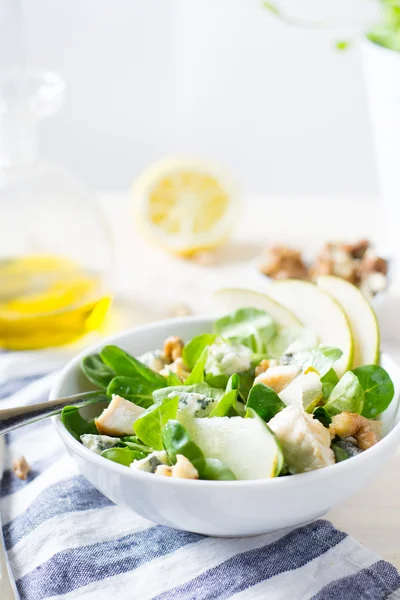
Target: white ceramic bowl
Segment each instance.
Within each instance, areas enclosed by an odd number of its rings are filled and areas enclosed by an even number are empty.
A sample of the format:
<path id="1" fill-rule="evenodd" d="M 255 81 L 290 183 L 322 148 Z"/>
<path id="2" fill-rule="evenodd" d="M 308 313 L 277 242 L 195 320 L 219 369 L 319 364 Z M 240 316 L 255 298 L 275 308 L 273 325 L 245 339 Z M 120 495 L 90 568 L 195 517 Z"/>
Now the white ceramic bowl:
<path id="1" fill-rule="evenodd" d="M 398 394 L 400 387 L 400 370 L 388 356 L 384 356 L 382 363 L 394 380 L 396 388 L 396 397 L 384 415 L 385 436 L 377 445 L 365 452 L 344 462 L 314 472 L 267 480 L 245 481 L 200 481 L 165 478 L 133 470 L 105 459 L 91 452 L 73 438 L 63 425 L 59 416 L 53 418 L 55 426 L 69 453 L 78 466 L 82 474 L 101 492 L 118 505 L 126 506 L 152 521 L 179 529 L 215 536 L 239 536 L 260 534 L 291 526 L 299 525 L 319 517 L 348 498 L 384 467 L 400 443 L 400 412 L 398 408 Z M 113 343 L 135 355 L 160 347 L 167 336 L 175 334 L 187 340 L 196 335 L 211 330 L 212 321 L 211 317 L 187 317 L 152 324 L 116 335 L 86 350 L 69 363 L 61 373 L 51 392 L 51 398 L 60 397 L 90 389 L 90 385 L 80 371 L 80 362 L 83 356 L 97 352 L 104 344 Z M 99 405 L 82 408 L 83 416 L 93 418 L 101 411 Z"/>

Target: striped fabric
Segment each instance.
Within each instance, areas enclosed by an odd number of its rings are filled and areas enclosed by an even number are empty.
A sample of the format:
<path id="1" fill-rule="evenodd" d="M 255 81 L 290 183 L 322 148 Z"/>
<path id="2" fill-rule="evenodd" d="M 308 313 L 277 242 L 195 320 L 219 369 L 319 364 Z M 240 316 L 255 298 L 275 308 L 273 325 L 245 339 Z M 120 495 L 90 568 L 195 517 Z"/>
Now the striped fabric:
<path id="1" fill-rule="evenodd" d="M 395 568 L 325 521 L 320 520 L 299 528 L 250 538 L 217 539 L 156 525 L 123 508 L 115 506 L 80 475 L 64 450 L 49 421 L 26 427 L 7 436 L 6 468 L 1 482 L 0 507 L 5 547 L 21 600 L 61 599 L 66 600 L 208 600 L 220 599 L 319 600 L 400 599 L 400 577 Z M 0 353 L 0 395 L 2 407 L 45 400 L 57 371 L 66 359 L 64 354 L 28 353 L 14 354 Z M 10 470 L 12 459 L 25 455 L 32 469 L 27 482 L 18 480 Z"/>

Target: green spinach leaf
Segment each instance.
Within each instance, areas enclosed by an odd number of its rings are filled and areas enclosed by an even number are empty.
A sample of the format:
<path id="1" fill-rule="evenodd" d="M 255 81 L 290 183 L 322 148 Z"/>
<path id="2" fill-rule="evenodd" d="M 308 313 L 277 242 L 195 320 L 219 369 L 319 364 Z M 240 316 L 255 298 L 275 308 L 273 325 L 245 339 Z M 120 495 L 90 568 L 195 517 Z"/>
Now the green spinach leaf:
<path id="1" fill-rule="evenodd" d="M 265 311 L 254 308 L 241 308 L 217 320 L 214 324 L 214 333 L 226 339 L 232 339 L 249 347 L 256 353 L 263 353 L 267 351 L 268 344 L 277 332 L 277 325 L 273 320 Z"/>
<path id="2" fill-rule="evenodd" d="M 111 381 L 107 389 L 107 393 L 109 396 L 118 395 L 144 408 L 147 408 L 153 404 L 153 393 L 156 388 L 147 380 L 136 374 L 131 377 L 123 376 L 117 376 Z"/>
<path id="3" fill-rule="evenodd" d="M 69 432 L 76 440 L 80 441 L 81 435 L 88 434 L 93 434 L 98 435 L 98 431 L 94 422 L 95 421 L 88 421 L 82 417 L 79 411 L 79 408 L 75 406 L 67 406 L 63 408 L 61 415 L 61 419 L 65 427 Z"/>
<path id="4" fill-rule="evenodd" d="M 246 408 L 252 408 L 266 423 L 280 411 L 283 410 L 286 406 L 282 401 L 274 390 L 261 382 L 255 384 L 251 389 L 247 401 Z"/>
<path id="5" fill-rule="evenodd" d="M 338 376 L 332 367 L 320 378 L 322 385 L 322 389 L 325 401 L 327 400 L 331 394 L 334 388 L 339 381 Z"/>
<path id="6" fill-rule="evenodd" d="M 190 374 L 187 378 L 184 383 L 187 386 L 197 384 L 204 382 L 204 370 L 208 355 L 208 348 L 206 347 L 201 354 L 193 368 Z"/>
<path id="7" fill-rule="evenodd" d="M 172 386 L 178 386 L 182 385 L 182 381 L 181 380 L 175 372 L 169 371 L 167 378 L 167 385 L 171 387 Z"/>
<path id="8" fill-rule="evenodd" d="M 333 390 L 328 400 L 325 404 L 324 407 L 326 411 L 331 416 L 338 414 L 344 411 L 361 414 L 364 406 L 364 391 L 356 375 L 352 372 L 348 371 L 343 376 Z"/>
<path id="9" fill-rule="evenodd" d="M 101 388 L 106 389 L 110 382 L 115 376 L 114 370 L 103 362 L 99 354 L 95 354 L 83 358 L 81 365 L 81 369 L 91 383 Z"/>
<path id="10" fill-rule="evenodd" d="M 349 454 L 342 448 L 338 445 L 332 442 L 331 447 L 335 456 L 336 462 L 341 462 L 350 458 Z"/>
<path id="11" fill-rule="evenodd" d="M 127 448 L 114 447 L 109 449 L 104 450 L 101 454 L 101 456 L 107 459 L 112 461 L 123 465 L 128 466 L 135 460 L 139 460 L 146 457 L 146 454 Z"/>
<path id="12" fill-rule="evenodd" d="M 314 418 L 315 418 L 321 422 L 324 427 L 328 428 L 332 421 L 331 417 L 324 407 L 320 406 L 318 406 L 314 409 L 313 414 Z"/>
<path id="13" fill-rule="evenodd" d="M 182 356 L 183 360 L 191 371 L 193 369 L 196 363 L 199 359 L 205 348 L 214 343 L 217 336 L 214 334 L 205 333 L 195 337 L 186 344 L 183 348 L 182 352 Z"/>
<path id="14" fill-rule="evenodd" d="M 134 426 L 136 434 L 146 445 L 155 450 L 163 450 L 162 434 L 165 425 L 170 419 L 175 419 L 178 408 L 179 399 L 176 395 L 175 397 L 162 399 L 152 406 L 147 409 L 135 422 Z M 170 390 L 171 388 L 166 388 Z"/>
<path id="15" fill-rule="evenodd" d="M 394 385 L 389 375 L 381 366 L 372 364 L 363 366 L 356 368 L 352 371 L 357 377 L 364 391 L 364 406 L 361 414 L 367 418 L 375 418 L 385 410 L 391 402 L 394 396 Z"/>
<path id="16" fill-rule="evenodd" d="M 232 471 L 225 463 L 218 459 L 214 458 L 206 458 L 201 462 L 201 466 L 196 460 L 194 466 L 198 469 L 199 473 L 200 479 L 207 480 L 217 480 L 219 481 L 236 480 L 236 477 Z"/>
<path id="17" fill-rule="evenodd" d="M 128 377 L 139 376 L 146 380 L 155 388 L 165 387 L 166 383 L 166 380 L 163 376 L 149 368 L 143 363 L 120 348 L 112 345 L 108 345 L 103 348 L 100 354 L 102 360 L 113 369 L 118 376 L 126 376 Z"/>

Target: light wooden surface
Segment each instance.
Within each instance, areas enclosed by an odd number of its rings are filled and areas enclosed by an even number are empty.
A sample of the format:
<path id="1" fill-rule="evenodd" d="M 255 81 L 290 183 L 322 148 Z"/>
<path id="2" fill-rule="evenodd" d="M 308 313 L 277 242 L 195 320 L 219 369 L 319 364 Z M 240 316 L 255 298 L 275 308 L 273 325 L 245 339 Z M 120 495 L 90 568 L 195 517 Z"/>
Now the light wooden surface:
<path id="1" fill-rule="evenodd" d="M 264 282 L 256 270 L 257 259 L 265 243 L 280 241 L 313 250 L 329 239 L 354 239 L 366 237 L 375 241 L 383 249 L 384 234 L 382 212 L 376 198 L 330 197 L 286 197 L 248 198 L 245 202 L 243 217 L 231 242 L 217 253 L 214 264 L 203 266 L 171 257 L 152 247 L 135 232 L 128 199 L 120 195 L 106 195 L 102 204 L 114 233 L 117 261 L 117 285 L 128 305 L 136 307 L 133 314 L 128 311 L 127 324 L 165 316 L 173 304 L 188 303 L 196 313 L 210 310 L 210 295 L 213 289 L 226 286 L 250 286 L 262 289 Z M 337 527 L 345 531 L 400 569 L 400 453 L 398 453 L 378 477 L 357 495 L 338 508 L 326 515 Z M 382 347 L 400 360 L 400 329 L 397 310 L 400 306 L 400 300 L 387 298 L 377 308 L 382 320 Z"/>

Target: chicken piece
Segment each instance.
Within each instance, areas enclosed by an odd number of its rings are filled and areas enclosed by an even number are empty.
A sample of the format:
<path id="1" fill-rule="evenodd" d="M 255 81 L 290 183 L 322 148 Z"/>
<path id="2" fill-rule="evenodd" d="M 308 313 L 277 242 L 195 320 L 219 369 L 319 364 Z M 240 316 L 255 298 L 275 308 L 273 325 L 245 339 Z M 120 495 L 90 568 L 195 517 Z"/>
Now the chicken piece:
<path id="1" fill-rule="evenodd" d="M 260 361 L 260 362 L 255 368 L 255 375 L 256 377 L 267 371 L 270 367 L 273 367 L 278 366 L 278 361 L 274 359 L 264 359 Z"/>
<path id="2" fill-rule="evenodd" d="M 330 424 L 329 431 L 332 438 L 333 438 L 337 435 L 342 438 L 354 437 L 360 450 L 365 450 L 373 446 L 380 440 L 382 427 L 382 422 L 370 420 L 356 413 L 343 412 L 332 417 L 332 423 Z"/>
<path id="3" fill-rule="evenodd" d="M 302 258 L 300 251 L 284 246 L 274 246 L 266 249 L 264 253 L 262 264 L 260 266 L 261 273 L 275 279 L 285 279 L 290 278 L 301 279 L 305 279 L 307 275 L 307 268 Z"/>
<path id="4" fill-rule="evenodd" d="M 268 423 L 268 425 L 276 435 L 281 444 L 285 461 L 291 474 L 306 472 L 321 468 L 335 463 L 335 455 L 330 447 L 331 441 L 331 437 L 328 430 L 316 419 L 311 415 L 306 413 L 302 410 L 293 406 L 288 406 L 272 418 Z"/>
<path id="5" fill-rule="evenodd" d="M 259 383 L 263 383 L 274 390 L 278 394 L 285 388 L 299 375 L 300 371 L 298 367 L 294 365 L 277 365 L 269 368 L 255 378 L 254 384 Z"/>
<path id="6" fill-rule="evenodd" d="M 136 420 L 145 410 L 145 409 L 117 395 L 114 395 L 109 405 L 95 421 L 96 426 L 100 434 L 112 436 L 132 435 L 133 431 L 133 425 Z"/>
<path id="7" fill-rule="evenodd" d="M 199 475 L 197 470 L 194 466 L 185 456 L 179 454 L 176 456 L 177 460 L 176 464 L 172 466 L 162 465 L 157 466 L 155 473 L 156 475 L 165 476 L 176 478 L 193 479 L 198 479 Z"/>
<path id="8" fill-rule="evenodd" d="M 13 461 L 12 465 L 12 469 L 14 473 L 19 479 L 23 480 L 27 480 L 28 476 L 29 473 L 31 469 L 24 456 L 21 456 L 21 457 Z"/>

